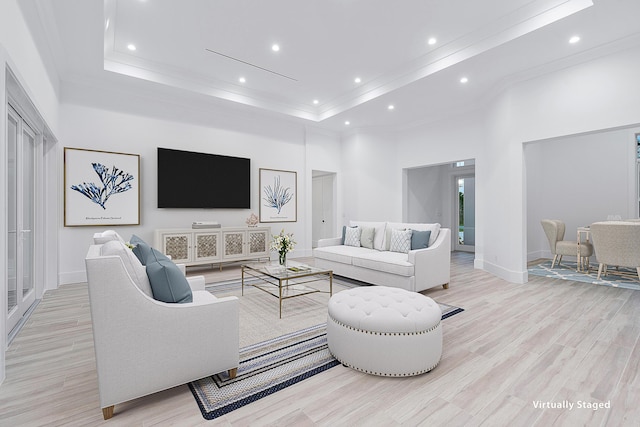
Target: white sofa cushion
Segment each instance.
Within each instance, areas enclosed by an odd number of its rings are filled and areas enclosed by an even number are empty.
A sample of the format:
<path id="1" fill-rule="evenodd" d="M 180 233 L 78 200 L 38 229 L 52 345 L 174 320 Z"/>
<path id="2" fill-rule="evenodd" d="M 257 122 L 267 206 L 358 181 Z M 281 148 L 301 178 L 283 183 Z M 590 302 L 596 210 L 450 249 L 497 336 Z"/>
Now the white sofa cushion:
<path id="1" fill-rule="evenodd" d="M 314 249 L 314 257 L 330 261 L 339 262 L 345 264 L 352 264 L 352 257 L 355 256 L 365 255 L 370 253 L 374 253 L 376 252 L 368 248 L 340 245 L 338 246 L 320 247 Z"/>
<path id="2" fill-rule="evenodd" d="M 408 262 L 408 255 L 404 253 L 385 251 L 373 251 L 369 250 L 368 252 L 354 255 L 352 258 L 352 265 L 378 271 L 389 273 L 402 276 L 410 277 L 414 275 L 414 265 Z"/>
<path id="3" fill-rule="evenodd" d="M 421 231 L 431 231 L 431 235 L 429 241 L 429 247 L 433 245 L 437 238 L 442 224 L 436 223 L 393 223 L 389 222 L 391 223 L 387 223 L 387 229 L 409 229 Z M 390 242 L 386 241 L 384 245 L 388 248 Z"/>
<path id="4" fill-rule="evenodd" d="M 377 222 L 355 221 L 350 221 L 350 226 L 367 227 L 374 227 L 374 240 L 373 245 L 375 250 L 384 250 L 384 240 L 385 236 L 386 222 Z"/>
<path id="5" fill-rule="evenodd" d="M 101 255 L 105 256 L 112 255 L 116 255 L 120 257 L 124 265 L 127 272 L 137 287 L 149 297 L 153 298 L 153 295 L 150 283 L 147 275 L 145 266 L 143 266 L 133 252 L 123 243 L 118 240 L 109 240 L 101 246 Z"/>
<path id="6" fill-rule="evenodd" d="M 208 291 L 204 290 L 205 291 L 195 291 L 192 293 L 193 297 L 193 301 L 190 303 L 185 303 L 185 305 L 205 305 L 217 301 L 217 297 L 216 297 Z"/>

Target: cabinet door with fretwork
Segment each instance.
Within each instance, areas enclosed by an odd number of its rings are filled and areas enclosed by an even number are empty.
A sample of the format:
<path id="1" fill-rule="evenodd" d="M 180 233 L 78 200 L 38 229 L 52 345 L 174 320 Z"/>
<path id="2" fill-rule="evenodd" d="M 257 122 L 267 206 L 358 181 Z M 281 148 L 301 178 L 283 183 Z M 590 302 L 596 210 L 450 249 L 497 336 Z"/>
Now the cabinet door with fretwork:
<path id="1" fill-rule="evenodd" d="M 192 245 L 192 233 L 167 233 L 162 235 L 162 252 L 166 255 L 170 256 L 174 263 L 187 263 L 191 261 Z"/>
<path id="2" fill-rule="evenodd" d="M 246 232 L 243 230 L 232 230 L 228 231 L 223 231 L 222 235 L 223 241 L 223 260 L 243 259 L 245 255 Z"/>
<path id="3" fill-rule="evenodd" d="M 258 229 L 256 230 L 251 230 L 247 231 L 248 241 L 248 251 L 247 255 L 252 257 L 257 256 L 269 256 L 269 234 L 268 230 L 262 229 Z"/>
<path id="4" fill-rule="evenodd" d="M 193 234 L 194 242 L 193 261 L 197 262 L 204 261 L 216 261 L 222 259 L 220 250 L 221 232 L 196 232 Z"/>

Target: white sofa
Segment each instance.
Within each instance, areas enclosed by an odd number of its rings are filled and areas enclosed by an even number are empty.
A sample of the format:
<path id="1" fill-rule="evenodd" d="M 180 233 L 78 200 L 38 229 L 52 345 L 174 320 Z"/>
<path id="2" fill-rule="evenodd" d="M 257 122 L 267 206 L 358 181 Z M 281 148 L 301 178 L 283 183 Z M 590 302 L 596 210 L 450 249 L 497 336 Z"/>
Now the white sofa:
<path id="1" fill-rule="evenodd" d="M 204 276 L 187 278 L 194 301 L 186 303 L 167 303 L 156 300 L 148 294 L 144 267 L 116 233 L 116 240 L 99 233 L 94 236 L 94 242 L 102 242 L 90 246 L 85 259 L 92 321 L 100 401 L 104 419 L 113 416 L 114 405 L 225 371 L 234 377 L 239 363 L 239 300 L 235 297 L 217 298 L 205 289 Z"/>
<path id="2" fill-rule="evenodd" d="M 376 285 L 395 287 L 417 292 L 441 285 L 447 290 L 450 279 L 451 231 L 447 228 L 441 228 L 439 224 L 428 224 L 351 221 L 349 227 L 373 227 L 375 231 L 373 248 L 342 245 L 342 237 L 318 240 L 318 247 L 313 250 L 315 266 L 332 270 L 334 274 Z M 398 230 L 409 229 L 423 231 L 428 230 L 432 232 L 428 248 L 411 250 L 407 253 L 390 251 L 389 241 L 390 233 L 394 229 Z"/>

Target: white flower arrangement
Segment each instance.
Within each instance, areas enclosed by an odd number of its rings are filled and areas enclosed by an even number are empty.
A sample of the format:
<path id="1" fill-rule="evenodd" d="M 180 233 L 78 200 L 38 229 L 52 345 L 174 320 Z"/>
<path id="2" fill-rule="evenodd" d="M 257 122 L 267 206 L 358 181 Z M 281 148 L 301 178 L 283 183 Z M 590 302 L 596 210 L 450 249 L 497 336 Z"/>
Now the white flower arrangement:
<path id="1" fill-rule="evenodd" d="M 286 258 L 286 254 L 294 249 L 296 243 L 293 239 L 293 233 L 285 233 L 284 229 L 277 235 L 272 235 L 273 239 L 269 248 L 273 251 L 278 252 L 280 264 L 284 264 Z"/>

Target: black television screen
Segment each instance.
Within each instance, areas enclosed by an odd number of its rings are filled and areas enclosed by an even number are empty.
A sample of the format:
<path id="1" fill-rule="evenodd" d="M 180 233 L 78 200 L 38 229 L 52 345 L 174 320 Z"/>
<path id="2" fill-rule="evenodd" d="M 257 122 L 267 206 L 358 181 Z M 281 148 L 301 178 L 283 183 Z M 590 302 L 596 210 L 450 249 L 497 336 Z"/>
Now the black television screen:
<path id="1" fill-rule="evenodd" d="M 250 159 L 235 157 L 162 148 L 158 148 L 157 181 L 158 208 L 250 208 Z"/>

